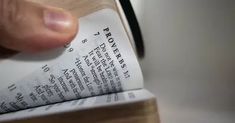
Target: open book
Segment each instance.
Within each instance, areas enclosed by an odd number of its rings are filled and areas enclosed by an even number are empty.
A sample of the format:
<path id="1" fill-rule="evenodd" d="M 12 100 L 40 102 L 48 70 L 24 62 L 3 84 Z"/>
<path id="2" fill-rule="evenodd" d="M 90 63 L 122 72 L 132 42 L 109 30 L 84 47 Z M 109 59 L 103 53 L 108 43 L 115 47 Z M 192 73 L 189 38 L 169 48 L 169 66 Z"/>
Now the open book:
<path id="1" fill-rule="evenodd" d="M 0 85 L 0 122 L 15 122 L 34 117 L 40 117 L 55 114 L 93 109 L 99 107 L 113 106 L 154 99 L 154 96 L 149 92 L 143 88 L 143 78 L 139 64 L 129 38 L 126 27 L 124 25 L 117 10 L 110 8 L 103 8 L 79 18 L 79 32 L 72 42 L 64 47 L 50 51 L 37 54 L 29 54 L 23 53 L 17 54 L 9 58 L 0 60 Z"/>

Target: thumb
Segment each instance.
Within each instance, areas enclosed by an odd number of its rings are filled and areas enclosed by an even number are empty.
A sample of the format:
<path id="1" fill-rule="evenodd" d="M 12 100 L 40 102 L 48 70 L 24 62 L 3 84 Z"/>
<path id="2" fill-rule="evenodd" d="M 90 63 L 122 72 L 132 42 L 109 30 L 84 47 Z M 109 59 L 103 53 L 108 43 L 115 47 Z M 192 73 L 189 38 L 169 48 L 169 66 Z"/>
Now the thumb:
<path id="1" fill-rule="evenodd" d="M 70 42 L 74 37 L 77 31 L 78 23 L 76 19 L 69 13 L 62 9 L 56 8 L 34 3 L 28 1 L 22 0 L 0 0 L 0 45 L 6 48 L 19 51 L 34 52 L 62 46 Z"/>

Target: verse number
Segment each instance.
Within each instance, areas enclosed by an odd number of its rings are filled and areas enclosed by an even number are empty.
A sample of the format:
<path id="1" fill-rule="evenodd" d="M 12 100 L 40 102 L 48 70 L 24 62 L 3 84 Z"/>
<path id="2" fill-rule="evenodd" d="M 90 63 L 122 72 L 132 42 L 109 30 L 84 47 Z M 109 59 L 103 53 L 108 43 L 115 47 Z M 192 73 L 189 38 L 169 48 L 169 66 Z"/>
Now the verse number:
<path id="1" fill-rule="evenodd" d="M 89 41 L 87 39 L 83 39 L 82 42 L 83 44 Z"/>
<path id="2" fill-rule="evenodd" d="M 46 65 L 42 67 L 42 70 L 45 72 L 47 72 L 51 69 L 47 66 L 49 65 Z"/>
<path id="3" fill-rule="evenodd" d="M 67 44 L 64 46 L 67 50 L 68 48 L 68 52 L 73 52 L 74 50 L 71 46 L 70 48 L 71 44 Z"/>
<path id="4" fill-rule="evenodd" d="M 69 52 L 73 52 L 75 50 L 73 48 L 69 48 L 68 51 Z"/>
<path id="5" fill-rule="evenodd" d="M 98 32 L 93 35 L 96 36 L 100 35 L 100 32 Z"/>
<path id="6" fill-rule="evenodd" d="M 8 86 L 8 90 L 11 92 L 15 90 L 16 89 L 16 85 L 15 84 L 11 84 L 13 85 Z"/>
<path id="7" fill-rule="evenodd" d="M 72 45 L 70 43 L 65 45 L 64 44 L 64 48 L 68 48 Z"/>

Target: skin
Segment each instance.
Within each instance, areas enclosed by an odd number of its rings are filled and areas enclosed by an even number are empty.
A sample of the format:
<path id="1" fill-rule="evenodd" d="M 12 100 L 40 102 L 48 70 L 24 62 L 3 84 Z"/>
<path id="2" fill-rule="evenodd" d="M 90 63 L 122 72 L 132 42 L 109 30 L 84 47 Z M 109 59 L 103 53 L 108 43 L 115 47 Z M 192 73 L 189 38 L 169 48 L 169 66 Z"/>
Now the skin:
<path id="1" fill-rule="evenodd" d="M 34 3 L 24 0 L 0 0 L 0 46 L 3 49 L 8 49 L 16 51 L 25 52 L 39 52 L 63 46 L 66 44 L 70 43 L 75 36 L 78 30 L 78 23 L 77 19 L 68 12 L 62 9 Z M 4 52 L 1 49 L 0 52 Z"/>

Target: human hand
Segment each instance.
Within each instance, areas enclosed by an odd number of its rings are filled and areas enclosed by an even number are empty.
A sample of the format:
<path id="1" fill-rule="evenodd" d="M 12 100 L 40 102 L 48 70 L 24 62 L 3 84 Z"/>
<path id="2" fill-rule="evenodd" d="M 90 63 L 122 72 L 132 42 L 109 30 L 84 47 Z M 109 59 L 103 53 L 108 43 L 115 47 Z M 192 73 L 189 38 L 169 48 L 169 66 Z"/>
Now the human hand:
<path id="1" fill-rule="evenodd" d="M 39 4 L 31 2 L 24 0 L 0 0 L 0 46 L 13 50 L 19 51 L 30 52 L 36 52 L 53 48 L 59 47 L 69 43 L 73 39 L 77 32 L 78 23 L 77 19 L 73 17 L 70 13 L 62 9 Z"/>

